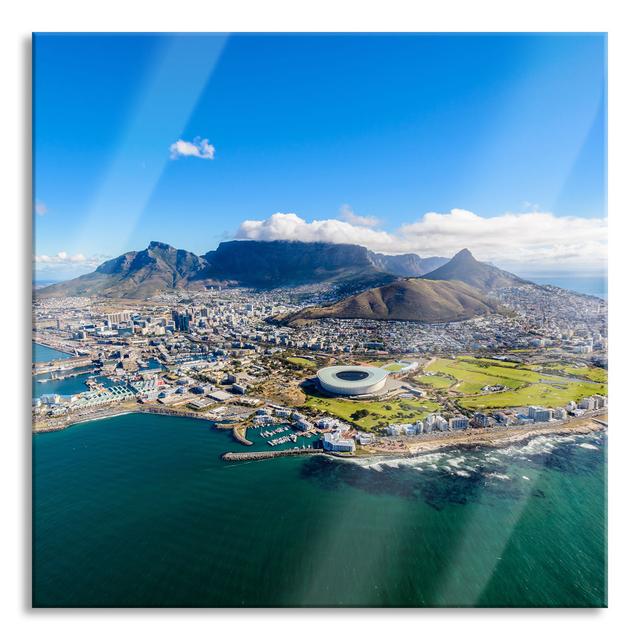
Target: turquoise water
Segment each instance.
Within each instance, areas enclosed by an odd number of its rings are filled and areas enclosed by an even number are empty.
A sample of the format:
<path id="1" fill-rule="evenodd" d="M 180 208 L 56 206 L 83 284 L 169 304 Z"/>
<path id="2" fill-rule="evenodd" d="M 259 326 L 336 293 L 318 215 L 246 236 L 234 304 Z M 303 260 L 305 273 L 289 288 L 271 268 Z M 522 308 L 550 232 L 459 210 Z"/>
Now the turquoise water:
<path id="1" fill-rule="evenodd" d="M 247 450 L 226 432 L 212 431 L 204 421 L 132 413 L 34 437 L 33 535 L 33 597 L 35 606 L 476 606 L 601 606 L 605 604 L 605 436 L 539 437 L 528 443 L 499 450 L 477 448 L 434 453 L 413 459 L 359 464 L 317 456 L 242 463 L 224 463 L 218 456 L 228 450 Z"/>
<path id="2" fill-rule="evenodd" d="M 77 376 L 60 380 L 49 380 L 51 374 L 40 374 L 33 376 L 32 385 L 32 397 L 37 398 L 43 395 L 50 394 L 59 394 L 65 396 L 73 395 L 84 392 L 89 390 L 85 383 L 89 377 L 96 374 L 92 373 L 90 368 L 88 373 L 82 373 Z M 96 380 L 107 386 L 112 386 L 116 383 L 105 377 L 97 376 Z M 47 380 L 44 382 L 37 382 L 40 380 Z"/>
<path id="3" fill-rule="evenodd" d="M 32 358 L 33 362 L 48 362 L 54 360 L 65 359 L 73 357 L 69 354 L 34 342 L 32 344 Z"/>
<path id="4" fill-rule="evenodd" d="M 56 394 L 67 396 L 78 394 L 89 390 L 86 384 L 86 380 L 91 376 L 96 376 L 93 372 L 95 366 L 84 367 L 76 370 L 80 375 L 59 380 L 50 380 L 51 373 L 38 374 L 32 377 L 32 397 L 37 398 L 43 395 L 52 394 Z M 45 361 L 46 363 L 50 359 L 60 359 L 61 355 L 52 356 L 47 353 L 34 350 L 34 362 Z M 108 387 L 119 384 L 103 376 L 97 376 L 96 381 Z M 162 368 L 161 363 L 154 359 L 149 359 L 147 368 Z M 49 351 L 55 351 L 40 345 L 35 345 Z M 35 359 L 37 355 L 46 355 L 39 360 Z M 62 372 L 64 376 L 70 372 Z M 66 357 L 72 357 L 65 354 L 61 354 Z M 55 352 L 60 354 L 63 352 Z M 46 382 L 38 382 L 42 380 Z"/>
<path id="5" fill-rule="evenodd" d="M 85 381 L 89 377 L 90 373 L 85 374 L 62 380 L 54 380 L 46 382 L 37 382 L 40 380 L 48 380 L 52 374 L 47 373 L 36 375 L 32 377 L 32 396 L 36 398 L 46 394 L 74 395 L 88 390 Z M 33 362 L 48 362 L 54 360 L 58 360 L 71 358 L 71 355 L 34 342 L 32 344 L 32 352 Z M 85 369 L 91 371 L 92 367 L 89 367 Z"/>
<path id="6" fill-rule="evenodd" d="M 608 280 L 607 276 L 550 276 L 537 275 L 533 276 L 523 276 L 527 279 L 539 284 L 548 284 L 577 292 L 602 298 L 606 300 L 608 296 Z"/>
<path id="7" fill-rule="evenodd" d="M 277 424 L 264 427 L 254 428 L 250 428 L 246 430 L 246 438 L 253 443 L 253 449 L 266 450 L 278 450 L 289 449 L 293 447 L 303 448 L 312 447 L 314 442 L 320 439 L 316 435 L 303 436 L 300 431 L 295 430 L 284 424 Z M 269 445 L 269 441 L 289 434 L 295 434 L 298 436 L 296 442 L 287 441 L 281 444 Z M 258 435 L 262 432 L 272 433 L 276 427 L 285 426 L 285 431 L 264 437 Z"/>

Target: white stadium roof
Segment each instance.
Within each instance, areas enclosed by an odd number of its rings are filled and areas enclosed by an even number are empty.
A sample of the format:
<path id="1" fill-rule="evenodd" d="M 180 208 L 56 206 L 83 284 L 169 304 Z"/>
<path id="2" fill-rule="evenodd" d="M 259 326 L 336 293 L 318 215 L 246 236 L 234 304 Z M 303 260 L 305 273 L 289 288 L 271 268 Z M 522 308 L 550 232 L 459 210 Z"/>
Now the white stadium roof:
<path id="1" fill-rule="evenodd" d="M 320 369 L 317 374 L 318 379 L 323 389 L 331 393 L 342 395 L 361 395 L 375 393 L 383 388 L 389 372 L 381 368 L 369 366 L 357 366 L 333 366 Z"/>

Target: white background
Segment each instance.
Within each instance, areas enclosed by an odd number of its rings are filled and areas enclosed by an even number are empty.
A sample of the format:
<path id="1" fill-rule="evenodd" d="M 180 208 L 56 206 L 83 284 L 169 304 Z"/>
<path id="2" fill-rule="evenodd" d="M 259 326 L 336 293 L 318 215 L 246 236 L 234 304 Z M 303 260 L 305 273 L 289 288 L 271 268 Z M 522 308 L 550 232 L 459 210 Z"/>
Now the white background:
<path id="1" fill-rule="evenodd" d="M 189 0 L 142 2 L 119 0 L 103 2 L 57 0 L 9 2 L 2 3 L 1 153 L 0 252 L 2 259 L 2 379 L 1 460 L 2 488 L 0 628 L 4 638 L 70 639 L 75 638 L 182 638 L 199 633 L 214 637 L 298 637 L 411 638 L 561 638 L 630 637 L 638 633 L 638 598 L 640 594 L 638 512 L 640 437 L 639 285 L 640 268 L 638 189 L 640 185 L 639 132 L 640 33 L 630 2 L 493 1 L 425 2 L 270 1 L 200 2 Z M 609 523 L 609 609 L 597 611 L 553 610 L 522 611 L 510 610 L 267 610 L 51 611 L 30 609 L 30 478 L 31 242 L 30 33 L 34 31 L 605 31 L 609 33 L 610 380 Z"/>

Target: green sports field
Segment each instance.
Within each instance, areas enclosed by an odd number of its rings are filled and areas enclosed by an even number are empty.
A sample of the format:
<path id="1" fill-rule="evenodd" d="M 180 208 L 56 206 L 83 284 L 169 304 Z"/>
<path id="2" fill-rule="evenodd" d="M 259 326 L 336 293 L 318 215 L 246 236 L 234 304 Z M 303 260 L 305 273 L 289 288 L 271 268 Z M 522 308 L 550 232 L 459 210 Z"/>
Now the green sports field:
<path id="1" fill-rule="evenodd" d="M 435 374 L 437 375 L 420 375 L 415 377 L 414 380 L 420 384 L 430 387 L 434 389 L 443 389 L 451 387 L 456 381 L 452 379 L 443 375 Z"/>
<path id="2" fill-rule="evenodd" d="M 305 406 L 336 417 L 355 424 L 358 428 L 368 431 L 375 430 L 378 424 L 386 425 L 391 422 L 410 422 L 437 410 L 441 407 L 437 403 L 427 400 L 406 400 L 398 399 L 387 401 L 352 400 L 344 398 L 335 398 L 322 396 L 308 391 Z M 369 412 L 361 417 L 354 418 L 352 414 L 363 410 Z"/>
<path id="3" fill-rule="evenodd" d="M 318 368 L 318 364 L 312 360 L 306 358 L 300 357 L 289 357 L 285 359 L 290 363 L 312 369 Z"/>
<path id="4" fill-rule="evenodd" d="M 559 363 L 554 363 L 550 364 L 545 364 L 543 368 L 556 370 L 567 375 L 585 378 L 597 383 L 606 384 L 608 379 L 608 372 L 606 369 L 594 367 L 573 367 Z"/>

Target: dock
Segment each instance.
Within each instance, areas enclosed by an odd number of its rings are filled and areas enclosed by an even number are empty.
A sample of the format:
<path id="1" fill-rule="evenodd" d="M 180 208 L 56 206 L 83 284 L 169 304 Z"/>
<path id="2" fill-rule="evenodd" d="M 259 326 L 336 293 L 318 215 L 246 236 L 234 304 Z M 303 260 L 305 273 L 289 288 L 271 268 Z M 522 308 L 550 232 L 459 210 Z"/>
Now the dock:
<path id="1" fill-rule="evenodd" d="M 253 461 L 281 457 L 305 455 L 325 455 L 322 449 L 288 449 L 284 450 L 265 451 L 245 452 L 229 452 L 222 454 L 221 458 L 225 461 Z"/>

